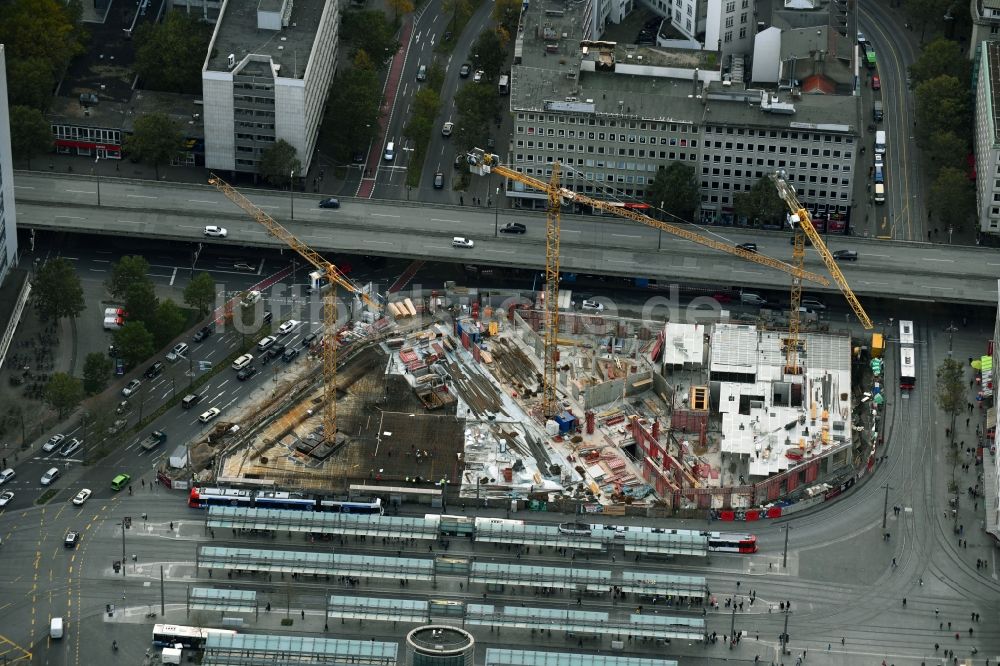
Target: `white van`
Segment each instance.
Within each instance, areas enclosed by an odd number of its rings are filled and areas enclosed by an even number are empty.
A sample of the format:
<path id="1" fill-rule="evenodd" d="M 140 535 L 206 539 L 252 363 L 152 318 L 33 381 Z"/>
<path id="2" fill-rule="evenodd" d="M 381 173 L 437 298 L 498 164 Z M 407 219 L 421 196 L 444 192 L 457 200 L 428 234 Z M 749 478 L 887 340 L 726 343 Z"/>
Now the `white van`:
<path id="1" fill-rule="evenodd" d="M 53 617 L 50 621 L 50 637 L 53 639 L 61 639 L 64 634 L 64 627 L 63 618 L 59 617 Z"/>
<path id="2" fill-rule="evenodd" d="M 394 142 L 391 141 L 386 144 L 384 155 L 384 161 L 390 162 L 394 160 L 395 150 L 394 146 Z"/>
<path id="3" fill-rule="evenodd" d="M 885 204 L 885 185 L 882 183 L 877 183 L 874 187 L 874 202 L 877 204 Z"/>
<path id="4" fill-rule="evenodd" d="M 875 154 L 884 154 L 886 151 L 886 131 L 882 130 L 876 131 L 875 146 Z"/>

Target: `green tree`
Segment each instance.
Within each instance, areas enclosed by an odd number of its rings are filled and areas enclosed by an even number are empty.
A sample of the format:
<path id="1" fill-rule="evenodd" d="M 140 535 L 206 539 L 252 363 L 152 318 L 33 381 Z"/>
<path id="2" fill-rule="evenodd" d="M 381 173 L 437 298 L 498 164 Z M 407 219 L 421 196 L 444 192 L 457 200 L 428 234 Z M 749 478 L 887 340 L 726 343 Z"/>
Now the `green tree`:
<path id="1" fill-rule="evenodd" d="M 398 50 L 400 45 L 394 34 L 395 30 L 393 26 L 388 20 L 384 12 L 378 10 L 344 11 L 340 33 L 342 37 L 353 49 L 352 55 L 356 55 L 358 51 L 364 51 L 380 69 L 387 65 L 392 55 Z"/>
<path id="2" fill-rule="evenodd" d="M 472 60 L 476 68 L 484 72 L 485 83 L 496 83 L 505 65 L 507 51 L 495 31 L 489 29 L 482 32 L 472 46 L 469 52 L 472 56 Z M 495 94 L 499 95 L 494 87 L 490 86 Z"/>
<path id="3" fill-rule="evenodd" d="M 9 104 L 34 108 L 44 112 L 49 106 L 55 86 L 55 77 L 52 71 L 52 65 L 48 60 L 37 57 L 18 59 L 11 58 L 8 54 L 7 64 L 8 86 L 8 97 Z"/>
<path id="4" fill-rule="evenodd" d="M 125 138 L 125 149 L 128 154 L 142 162 L 153 166 L 157 180 L 159 179 L 159 165 L 167 164 L 181 152 L 183 145 L 183 138 L 179 125 L 164 113 L 152 113 L 136 117 L 133 132 Z"/>
<path id="5" fill-rule="evenodd" d="M 137 282 L 129 287 L 125 300 L 125 307 L 131 319 L 142 322 L 149 328 L 155 327 L 155 317 L 158 306 L 158 302 L 152 282 L 148 280 L 143 282 Z"/>
<path id="6" fill-rule="evenodd" d="M 375 70 L 359 65 L 359 60 L 366 60 L 362 50 L 355 56 L 355 67 L 341 71 L 332 83 L 322 135 L 325 147 L 342 161 L 347 161 L 353 152 L 363 149 L 375 137 L 379 127 L 378 122 L 381 100 L 381 85 Z"/>
<path id="7" fill-rule="evenodd" d="M 111 276 L 106 284 L 106 288 L 113 297 L 121 300 L 125 299 L 131 286 L 141 282 L 152 282 L 149 276 L 150 268 L 148 261 L 137 255 L 126 255 L 113 265 Z"/>
<path id="8" fill-rule="evenodd" d="M 966 85 L 953 76 L 942 75 L 926 81 L 915 88 L 917 128 L 917 141 L 924 148 L 931 137 L 937 132 L 952 131 L 959 136 L 968 136 L 971 130 L 971 110 L 970 97 Z"/>
<path id="9" fill-rule="evenodd" d="M 517 25 L 520 15 L 522 4 L 521 0 L 496 0 L 494 3 L 491 16 L 494 21 L 508 35 L 512 35 L 516 33 Z"/>
<path id="10" fill-rule="evenodd" d="M 258 170 L 260 175 L 273 185 L 279 185 L 292 184 L 292 172 L 298 176 L 302 176 L 302 165 L 298 158 L 296 149 L 289 143 L 283 139 L 279 139 L 262 152 Z"/>
<path id="11" fill-rule="evenodd" d="M 36 273 L 32 283 L 35 305 L 39 315 L 44 320 L 57 320 L 63 317 L 76 317 L 84 310 L 85 306 L 82 287 L 78 276 L 71 262 L 65 258 L 59 257 L 45 262 Z"/>
<path id="12" fill-rule="evenodd" d="M 906 0 L 904 10 L 906 14 L 915 25 L 919 26 L 921 33 L 920 38 L 922 42 L 927 27 L 938 25 L 943 22 L 946 13 L 952 4 L 951 0 Z"/>
<path id="13" fill-rule="evenodd" d="M 136 72 L 143 80 L 145 88 L 170 92 L 194 94 L 201 94 L 201 73 L 202 59 L 190 56 L 205 52 L 210 42 L 212 27 L 194 15 L 181 12 L 167 12 L 163 22 L 142 22 L 136 30 L 133 43 L 137 45 L 134 66 Z"/>
<path id="14" fill-rule="evenodd" d="M 966 388 L 964 378 L 964 369 L 961 363 L 949 357 L 944 359 L 937 369 L 936 378 L 936 399 L 938 406 L 950 419 L 952 426 L 950 430 L 954 431 L 955 418 L 963 411 L 966 405 Z"/>
<path id="15" fill-rule="evenodd" d="M 45 401 L 53 408 L 57 410 L 60 419 L 64 418 L 82 401 L 84 394 L 82 383 L 77 379 L 66 373 L 55 373 L 50 378 L 45 389 Z"/>
<path id="16" fill-rule="evenodd" d="M 786 211 L 786 203 L 778 196 L 775 186 L 767 176 L 759 178 L 749 192 L 740 192 L 734 196 L 733 202 L 736 215 L 747 218 L 753 226 L 769 223 L 781 223 L 784 219 Z"/>
<path id="17" fill-rule="evenodd" d="M 133 367 L 152 355 L 155 350 L 153 335 L 141 321 L 128 321 L 113 334 L 114 343 L 120 351 L 121 356 L 126 362 L 129 367 Z"/>
<path id="18" fill-rule="evenodd" d="M 429 88 L 439 94 L 443 88 L 445 77 L 445 70 L 443 66 L 440 62 L 434 62 L 429 68 L 428 72 L 427 83 Z"/>
<path id="19" fill-rule="evenodd" d="M 38 109 L 25 106 L 11 106 L 10 111 L 10 121 L 11 147 L 14 159 L 26 160 L 29 170 L 31 158 L 36 155 L 51 150 L 53 143 L 52 131 L 49 123 Z"/>
<path id="20" fill-rule="evenodd" d="M 85 359 L 83 373 L 83 387 L 87 395 L 94 395 L 100 393 L 106 388 L 110 374 L 113 368 L 113 362 L 107 355 L 99 352 L 88 353 Z"/>
<path id="21" fill-rule="evenodd" d="M 453 140 L 457 146 L 466 149 L 477 147 L 486 148 L 486 140 L 490 133 L 491 124 L 499 109 L 499 97 L 496 91 L 492 86 L 479 85 L 467 85 L 461 87 L 455 96 L 456 118 L 456 128 Z"/>
<path id="22" fill-rule="evenodd" d="M 647 192 L 646 201 L 655 207 L 660 208 L 672 219 L 687 222 L 691 222 L 700 203 L 700 196 L 694 167 L 675 161 L 665 167 L 659 168 L 655 177 Z"/>
<path id="23" fill-rule="evenodd" d="M 970 81 L 970 61 L 965 55 L 963 46 L 954 41 L 941 37 L 927 44 L 917 59 L 910 67 L 910 77 L 913 86 L 940 76 L 951 76 L 961 81 Z"/>
<path id="24" fill-rule="evenodd" d="M 154 340 L 157 348 L 161 348 L 182 333 L 186 326 L 187 318 L 184 311 L 172 299 L 166 299 L 157 306 L 153 321 Z"/>
<path id="25" fill-rule="evenodd" d="M 47 69 L 53 77 L 60 75 L 74 57 L 84 52 L 85 33 L 73 24 L 75 8 L 57 0 L 4 0 L 0 5 L 0 43 L 5 44 L 7 62 L 37 59 L 48 64 Z"/>
<path id="26" fill-rule="evenodd" d="M 975 210 L 975 196 L 972 184 L 969 180 L 965 172 L 960 169 L 945 167 L 940 170 L 932 185 L 928 202 L 929 211 L 934 218 L 944 225 L 952 226 L 956 230 L 963 228 L 966 222 L 973 217 Z"/>
<path id="27" fill-rule="evenodd" d="M 966 140 L 959 137 L 952 131 L 939 131 L 932 134 L 928 140 L 925 155 L 927 163 L 933 169 L 935 177 L 940 169 L 947 167 L 958 169 L 965 169 L 965 163 L 968 152 L 968 144 Z"/>
<path id="28" fill-rule="evenodd" d="M 394 19 L 398 19 L 399 15 L 409 13 L 414 10 L 414 4 L 413 0 L 388 0 L 389 6 L 393 9 Z"/>
<path id="29" fill-rule="evenodd" d="M 201 272 L 194 276 L 185 288 L 183 294 L 184 302 L 188 305 L 198 310 L 201 315 L 206 314 L 215 300 L 216 288 L 214 280 L 210 274 L 206 272 Z"/>

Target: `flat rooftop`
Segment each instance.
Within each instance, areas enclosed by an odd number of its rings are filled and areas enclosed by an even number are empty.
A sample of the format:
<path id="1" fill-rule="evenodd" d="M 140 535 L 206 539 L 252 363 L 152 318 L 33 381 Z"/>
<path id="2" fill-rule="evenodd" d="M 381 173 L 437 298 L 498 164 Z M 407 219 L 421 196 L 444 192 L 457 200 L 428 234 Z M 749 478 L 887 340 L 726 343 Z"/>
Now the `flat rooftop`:
<path id="1" fill-rule="evenodd" d="M 301 79 L 304 75 L 326 3 L 334 0 L 227 0 L 221 13 L 207 66 L 208 71 L 229 71 L 228 56 L 234 54 L 237 65 L 248 55 L 267 56 L 276 64 L 281 66 L 280 77 Z M 258 11 L 288 14 L 281 30 L 262 29 L 258 27 Z"/>

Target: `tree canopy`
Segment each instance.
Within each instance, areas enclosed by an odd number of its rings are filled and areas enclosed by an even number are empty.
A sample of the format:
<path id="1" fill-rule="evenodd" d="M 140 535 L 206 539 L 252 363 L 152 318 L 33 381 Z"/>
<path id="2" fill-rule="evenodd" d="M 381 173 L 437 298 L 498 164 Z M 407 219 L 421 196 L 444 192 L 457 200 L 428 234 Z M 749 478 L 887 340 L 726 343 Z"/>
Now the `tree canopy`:
<path id="1" fill-rule="evenodd" d="M 456 118 L 456 128 L 453 140 L 461 149 L 467 149 L 475 147 L 485 147 L 487 138 L 490 133 L 490 128 L 499 108 L 499 98 L 496 90 L 493 86 L 481 85 L 467 85 L 461 87 L 455 96 Z"/>
<path id="2" fill-rule="evenodd" d="M 939 408 L 947 415 L 954 417 L 963 411 L 966 405 L 966 388 L 964 378 L 964 369 L 961 363 L 949 357 L 944 359 L 937 369 L 936 378 L 936 400 Z"/>
<path id="3" fill-rule="evenodd" d="M 917 59 L 910 67 L 911 84 L 915 86 L 940 76 L 950 76 L 962 81 L 968 81 L 970 76 L 970 62 L 966 56 L 964 47 L 956 42 L 942 37 L 932 41 L 925 46 Z"/>
<path id="4" fill-rule="evenodd" d="M 932 216 L 946 226 L 952 226 L 957 230 L 962 228 L 975 214 L 975 198 L 972 184 L 963 170 L 950 167 L 943 167 L 939 172 L 931 187 L 928 203 L 928 207 Z"/>
<path id="5" fill-rule="evenodd" d="M 72 263 L 67 259 L 59 257 L 47 261 L 37 270 L 32 283 L 34 302 L 39 315 L 43 320 L 78 316 L 85 308 L 82 286 Z"/>
<path id="6" fill-rule="evenodd" d="M 195 15 L 177 11 L 169 11 L 160 23 L 147 21 L 140 23 L 135 33 L 134 43 L 137 45 L 134 66 L 136 72 L 143 80 L 145 88 L 176 93 L 200 94 L 202 85 L 201 76 L 202 59 L 191 55 L 204 53 L 210 42 L 212 31 L 211 25 L 202 21 Z"/>
<path id="7" fill-rule="evenodd" d="M 125 307 L 131 319 L 142 322 L 149 328 L 155 328 L 155 316 L 158 306 L 158 300 L 151 280 L 138 282 L 130 286 L 125 297 Z"/>
<path id="8" fill-rule="evenodd" d="M 153 319 L 154 342 L 157 348 L 161 348 L 182 333 L 186 326 L 187 317 L 184 311 L 171 299 L 166 299 L 158 304 Z"/>
<path id="9" fill-rule="evenodd" d="M 917 85 L 915 90 L 917 126 L 916 131 L 918 141 L 923 148 L 935 133 L 951 131 L 960 136 L 969 136 L 971 128 L 971 104 L 967 86 L 954 77 L 947 75 L 941 75 Z"/>
<path id="10" fill-rule="evenodd" d="M 484 72 L 485 83 L 496 83 L 505 66 L 506 58 L 506 49 L 495 31 L 488 29 L 481 33 L 469 50 L 474 66 Z"/>
<path id="11" fill-rule="evenodd" d="M 195 275 L 184 289 L 183 297 L 186 304 L 197 309 L 202 316 L 207 313 L 215 300 L 216 289 L 214 280 L 210 274 L 206 272 L 202 272 Z"/>
<path id="12" fill-rule="evenodd" d="M 177 123 L 163 113 L 150 113 L 139 117 L 135 120 L 133 133 L 125 138 L 125 149 L 126 153 L 144 163 L 154 166 L 157 180 L 159 177 L 159 166 L 167 164 L 181 152 L 183 145 L 183 137 Z"/>
<path id="13" fill-rule="evenodd" d="M 381 84 L 376 73 L 371 67 L 358 66 L 365 52 L 359 52 L 355 58 L 355 66 L 338 73 L 332 84 L 322 133 L 324 145 L 339 159 L 346 162 L 355 151 L 359 151 L 366 147 L 376 135 L 379 127 L 378 120 L 381 101 Z"/>
<path id="14" fill-rule="evenodd" d="M 292 183 L 292 171 L 296 176 L 303 177 L 302 167 L 295 148 L 289 143 L 283 139 L 279 139 L 262 151 L 258 170 L 260 175 L 271 184 L 279 186 Z"/>
<path id="15" fill-rule="evenodd" d="M 50 124 L 38 109 L 26 106 L 12 106 L 10 110 L 10 120 L 11 150 L 15 159 L 26 160 L 30 170 L 30 159 L 36 155 L 50 151 L 53 144 L 53 138 Z"/>
<path id="16" fill-rule="evenodd" d="M 966 157 L 969 151 L 968 144 L 966 140 L 957 136 L 953 131 L 935 131 L 929 138 L 924 153 L 927 163 L 934 171 L 935 177 L 940 169 L 947 167 L 955 169 L 964 169 L 966 164 Z"/>
<path id="17" fill-rule="evenodd" d="M 77 379 L 66 373 L 55 373 L 50 378 L 45 389 L 45 401 L 53 408 L 57 410 L 60 419 L 64 418 L 82 401 L 84 394 L 82 383 Z"/>
<path id="18" fill-rule="evenodd" d="M 746 217 L 753 227 L 768 223 L 779 223 L 784 220 L 786 212 L 786 205 L 777 193 L 776 189 L 770 179 L 766 176 L 760 178 L 748 192 L 741 192 L 735 195 L 733 201 L 735 214 Z"/>
<path id="19" fill-rule="evenodd" d="M 113 362 L 107 355 L 99 352 L 91 352 L 85 357 L 83 373 L 83 387 L 87 395 L 94 395 L 100 393 L 106 388 L 110 374 L 113 368 Z"/>
<path id="20" fill-rule="evenodd" d="M 359 51 L 365 52 L 376 69 L 382 69 L 399 48 L 399 43 L 395 36 L 395 29 L 384 13 L 378 10 L 367 10 L 357 11 L 351 10 L 343 13 L 340 35 L 352 48 L 352 56 L 356 56 Z"/>
<path id="21" fill-rule="evenodd" d="M 150 282 L 149 272 L 150 268 L 148 261 L 144 257 L 137 255 L 126 255 L 112 265 L 112 273 L 106 284 L 106 288 L 115 299 L 125 299 L 131 286 L 140 282 Z"/>
<path id="22" fill-rule="evenodd" d="M 658 170 L 655 177 L 647 192 L 646 201 L 657 208 L 661 208 L 674 221 L 691 222 L 700 203 L 700 196 L 694 167 L 676 161 Z"/>
<path id="23" fill-rule="evenodd" d="M 133 367 L 153 354 L 155 349 L 153 335 L 140 321 L 127 321 L 121 328 L 114 332 L 114 342 L 129 367 Z"/>

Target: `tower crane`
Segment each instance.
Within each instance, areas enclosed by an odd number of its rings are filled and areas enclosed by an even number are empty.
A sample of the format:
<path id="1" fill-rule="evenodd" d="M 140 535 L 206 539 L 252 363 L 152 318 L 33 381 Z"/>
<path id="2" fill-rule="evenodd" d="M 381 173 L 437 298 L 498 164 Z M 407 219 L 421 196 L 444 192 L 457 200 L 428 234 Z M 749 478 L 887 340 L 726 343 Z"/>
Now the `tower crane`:
<path id="1" fill-rule="evenodd" d="M 322 342 L 324 397 L 323 419 L 324 437 L 333 443 L 336 439 L 337 431 L 336 380 L 338 356 L 338 346 L 335 335 L 336 317 L 337 310 L 334 285 L 339 286 L 357 296 L 375 310 L 379 309 L 378 303 L 374 300 L 335 266 L 303 242 L 264 211 L 230 185 L 212 173 L 208 181 L 230 200 L 245 211 L 267 230 L 269 234 L 284 242 L 324 275 L 331 287 L 325 295 L 323 304 L 324 326 Z"/>
<path id="2" fill-rule="evenodd" d="M 809 239 L 861 323 L 867 331 L 873 327 L 872 322 L 848 283 L 837 263 L 812 223 L 810 214 L 798 201 L 793 186 L 787 181 L 785 172 L 780 170 L 769 175 L 776 187 L 779 195 L 791 211 L 790 222 L 794 230 L 793 265 L 800 269 L 804 266 L 805 238 Z M 802 288 L 801 279 L 793 273 L 789 325 L 789 334 L 786 344 L 786 373 L 799 374 L 798 362 L 800 326 L 800 308 Z"/>
<path id="3" fill-rule="evenodd" d="M 547 212 L 546 239 L 545 297 L 543 306 L 544 340 L 542 411 L 545 417 L 554 415 L 557 405 L 556 390 L 558 351 L 557 345 L 560 224 L 560 207 L 563 200 L 584 204 L 618 216 L 630 219 L 698 244 L 791 274 L 798 280 L 808 280 L 823 285 L 830 284 L 825 277 L 805 270 L 802 265 L 794 266 L 782 261 L 711 239 L 682 227 L 653 218 L 633 210 L 620 208 L 607 202 L 595 199 L 560 186 L 558 182 L 560 162 L 552 163 L 552 180 L 548 183 L 502 165 L 498 156 L 476 147 L 467 156 L 471 172 L 481 176 L 494 173 L 547 193 L 549 203 Z"/>

